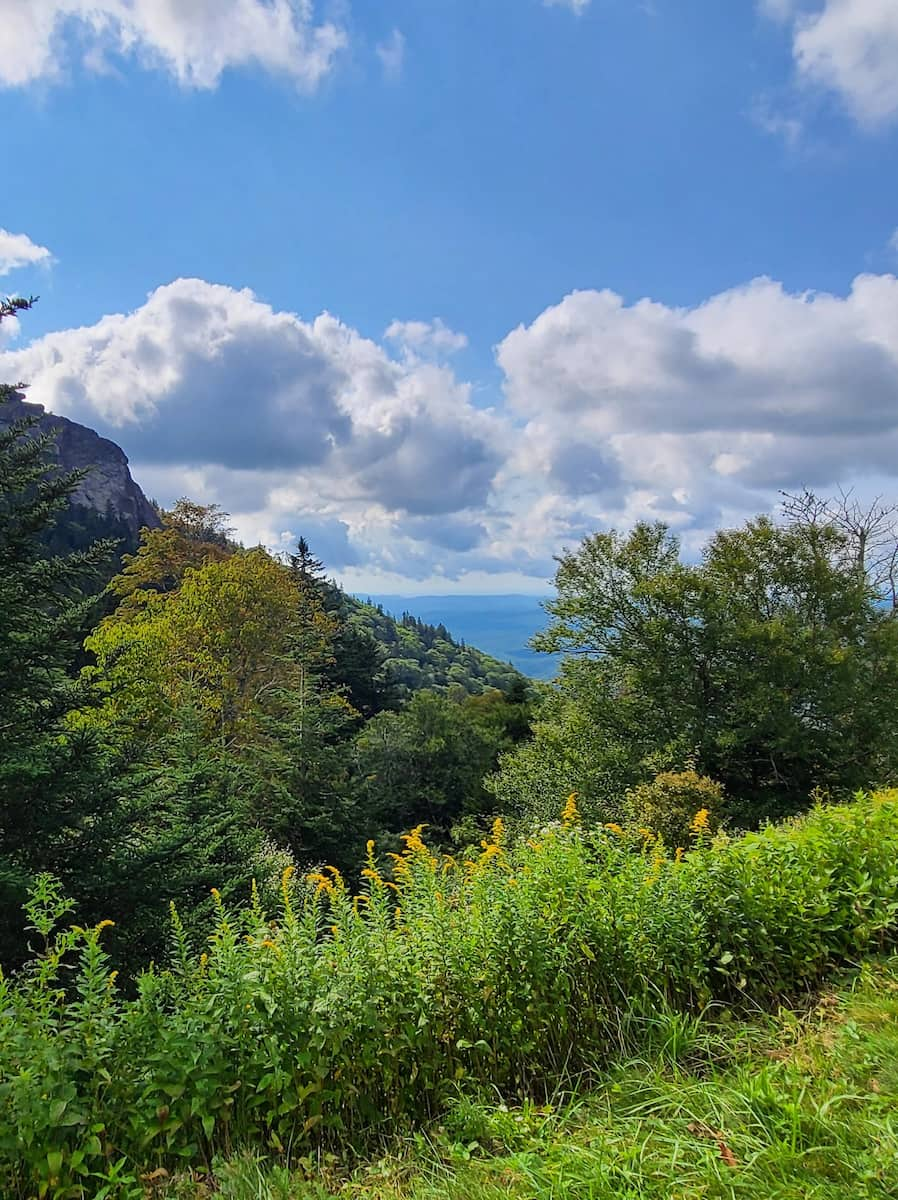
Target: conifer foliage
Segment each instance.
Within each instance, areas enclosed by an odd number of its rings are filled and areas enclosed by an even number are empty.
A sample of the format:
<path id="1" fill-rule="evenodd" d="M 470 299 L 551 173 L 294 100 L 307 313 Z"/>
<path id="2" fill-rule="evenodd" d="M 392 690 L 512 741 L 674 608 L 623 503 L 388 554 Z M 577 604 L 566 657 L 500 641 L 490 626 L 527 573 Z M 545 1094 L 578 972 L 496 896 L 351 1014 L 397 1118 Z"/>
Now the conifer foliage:
<path id="1" fill-rule="evenodd" d="M 86 843 L 95 838 L 98 806 L 102 806 L 104 766 L 93 736 L 66 729 L 63 718 L 77 701 L 79 686 L 72 673 L 84 627 L 96 599 L 90 584 L 114 550 L 114 543 L 102 542 L 74 554 L 47 557 L 41 539 L 85 473 L 56 471 L 49 453 L 53 435 L 37 435 L 32 418 L 25 418 L 0 431 L 0 929 L 0 955 L 7 951 L 6 938 L 20 945 L 18 916 L 22 899 L 36 871 L 49 868 L 69 879 Z M 0 320 L 28 310 L 34 300 L 15 299 L 2 301 Z M 5 403 L 20 386 L 0 385 L 0 403 Z"/>

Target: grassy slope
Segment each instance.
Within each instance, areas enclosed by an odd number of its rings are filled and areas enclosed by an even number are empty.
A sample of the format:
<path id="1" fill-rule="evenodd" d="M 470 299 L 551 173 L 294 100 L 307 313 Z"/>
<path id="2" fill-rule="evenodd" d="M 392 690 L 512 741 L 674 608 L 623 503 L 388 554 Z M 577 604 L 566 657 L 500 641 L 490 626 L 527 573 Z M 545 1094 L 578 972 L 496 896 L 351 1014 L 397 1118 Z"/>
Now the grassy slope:
<path id="1" fill-rule="evenodd" d="M 898 957 L 873 963 L 820 997 L 800 1016 L 790 1012 L 752 1024 L 693 1022 L 680 1017 L 658 1019 L 651 1058 L 621 1066 L 587 1094 L 548 1106 L 513 1109 L 459 1103 L 445 1127 L 385 1149 L 384 1158 L 343 1174 L 336 1164 L 307 1164 L 306 1171 L 266 1170 L 248 1160 L 220 1167 L 215 1195 L 238 1200 L 319 1200 L 336 1195 L 358 1200 L 601 1200 L 732 1198 L 764 1200 L 859 1200 L 898 1196 Z M 212 1194 L 211 1184 L 183 1182 L 165 1195 L 192 1199 Z"/>

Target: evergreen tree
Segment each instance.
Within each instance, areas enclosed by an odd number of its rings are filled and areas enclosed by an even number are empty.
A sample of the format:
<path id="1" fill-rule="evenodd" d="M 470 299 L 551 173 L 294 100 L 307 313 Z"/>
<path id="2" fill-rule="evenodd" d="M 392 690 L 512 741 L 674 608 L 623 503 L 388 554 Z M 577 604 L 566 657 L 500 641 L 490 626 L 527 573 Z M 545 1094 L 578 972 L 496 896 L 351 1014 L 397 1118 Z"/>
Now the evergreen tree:
<path id="1" fill-rule="evenodd" d="M 27 417 L 0 431 L 0 929 L 0 960 L 13 961 L 23 950 L 19 905 L 34 874 L 49 869 L 73 884 L 87 868 L 86 844 L 97 839 L 104 806 L 105 761 L 92 735 L 68 728 L 64 717 L 77 702 L 80 688 L 71 675 L 80 649 L 81 634 L 96 598 L 86 588 L 113 553 L 115 543 L 99 542 L 86 550 L 48 557 L 42 540 L 86 472 L 60 472 L 51 458 L 52 434 L 34 434 L 35 419 Z M 34 301 L 15 299 L 0 302 L 0 320 L 27 310 Z M 0 387 L 0 403 L 6 402 L 14 387 Z"/>
<path id="2" fill-rule="evenodd" d="M 324 569 L 322 561 L 313 554 L 307 541 L 302 535 L 298 541 L 296 551 L 289 555 L 290 570 L 295 579 L 304 583 L 317 586 L 322 582 Z"/>

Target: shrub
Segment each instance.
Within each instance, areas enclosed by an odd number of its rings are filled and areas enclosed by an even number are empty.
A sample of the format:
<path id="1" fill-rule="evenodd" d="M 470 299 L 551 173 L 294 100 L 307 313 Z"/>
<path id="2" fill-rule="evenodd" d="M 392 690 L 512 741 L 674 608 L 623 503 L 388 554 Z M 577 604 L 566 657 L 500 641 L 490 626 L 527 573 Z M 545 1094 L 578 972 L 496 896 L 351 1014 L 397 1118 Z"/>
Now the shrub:
<path id="1" fill-rule="evenodd" d="M 173 955 L 169 969 L 144 971 L 132 996 L 123 996 L 102 946 L 104 927 L 53 931 L 68 907 L 47 878 L 29 906 L 29 919 L 45 948 L 18 978 L 0 983 L 0 1194 L 14 1198 L 140 1195 L 140 1175 L 248 1147 L 297 1152 L 315 1142 L 358 1146 L 382 1125 L 432 1117 L 461 1085 L 476 1094 L 481 1084 L 531 1097 L 565 1073 L 589 1067 L 644 1027 L 643 1017 L 659 1004 L 692 1011 L 712 1000 L 770 1002 L 819 979 L 830 966 L 890 942 L 898 928 L 898 791 L 818 809 L 802 820 L 734 839 L 697 828 L 690 852 L 668 854 L 659 838 L 619 829 L 583 830 L 571 800 L 562 818 L 520 845 L 507 845 L 501 819 L 467 860 L 433 854 L 415 829 L 388 871 L 369 848 L 362 895 L 354 896 L 333 867 L 299 881 L 286 869 L 279 911 L 272 921 L 256 898 L 242 911 L 230 911 L 215 894 L 216 917 L 204 952 L 195 954 L 173 910 Z"/>
<path id="2" fill-rule="evenodd" d="M 648 828 L 661 837 L 668 847 L 689 847 L 694 816 L 703 810 L 707 815 L 709 830 L 717 829 L 724 798 L 722 785 L 690 769 L 679 772 L 661 772 L 651 782 L 641 784 L 627 791 L 625 798 L 626 819 L 635 826 Z"/>

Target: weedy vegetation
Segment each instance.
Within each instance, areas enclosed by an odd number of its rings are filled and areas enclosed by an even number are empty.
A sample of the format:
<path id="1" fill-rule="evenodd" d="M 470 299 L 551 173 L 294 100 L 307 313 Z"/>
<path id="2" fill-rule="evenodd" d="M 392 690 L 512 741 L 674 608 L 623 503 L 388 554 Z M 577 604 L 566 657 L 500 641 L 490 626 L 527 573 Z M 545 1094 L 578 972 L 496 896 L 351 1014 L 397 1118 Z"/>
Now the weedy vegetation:
<path id="1" fill-rule="evenodd" d="M 257 896 L 242 910 L 226 906 L 216 894 L 216 914 L 204 946 L 193 946 L 174 906 L 170 965 L 149 968 L 123 989 L 102 942 L 109 923 L 63 928 L 70 907 L 54 880 L 45 875 L 26 908 L 36 955 L 23 971 L 0 984 L 0 1191 L 10 1198 L 139 1196 L 182 1171 L 204 1171 L 212 1179 L 220 1160 L 260 1154 L 287 1170 L 298 1162 L 369 1153 L 385 1139 L 441 1123 L 456 1130 L 455 1143 L 550 1138 L 538 1160 L 522 1154 L 504 1183 L 485 1177 L 483 1195 L 742 1195 L 734 1190 L 726 1154 L 717 1168 L 730 1191 L 638 1191 L 643 1160 L 686 1113 L 708 1130 L 708 1154 L 721 1156 L 720 1142 L 741 1163 L 756 1153 L 759 1138 L 772 1131 L 812 1170 L 828 1135 L 826 1111 L 807 1121 L 802 1101 L 793 1112 L 777 1093 L 779 1067 L 753 1081 L 751 1069 L 736 1066 L 705 1105 L 696 1089 L 700 1081 L 666 1076 L 701 1040 L 702 1012 L 745 1014 L 799 998 L 834 969 L 892 944 L 898 927 L 898 791 L 859 796 L 851 804 L 815 807 L 806 817 L 737 837 L 711 832 L 706 810 L 693 816 L 688 847 L 668 847 L 649 830 L 582 827 L 573 796 L 559 819 L 521 843 L 510 843 L 500 818 L 475 854 L 458 858 L 432 852 L 419 828 L 406 835 L 404 850 L 379 861 L 371 842 L 360 894 L 354 894 L 334 867 L 298 879 L 288 866 L 278 912 L 264 912 Z M 572 1134 L 570 1152 L 544 1106 L 575 1083 L 581 1089 L 633 1054 L 655 1055 L 640 1090 L 627 1077 L 626 1103 L 608 1116 L 613 1137 Z M 659 1115 L 645 1141 L 622 1151 L 617 1120 Z M 484 1097 L 523 1103 L 518 1121 L 501 1108 L 483 1109 Z M 880 1140 L 894 1154 L 894 1118 L 885 1117 Z M 556 1164 L 563 1159 L 573 1182 L 550 1182 Z M 576 1111 L 567 1113 L 565 1128 L 578 1129 Z"/>

